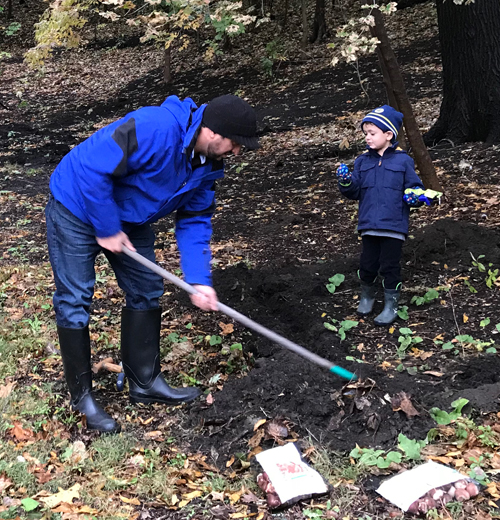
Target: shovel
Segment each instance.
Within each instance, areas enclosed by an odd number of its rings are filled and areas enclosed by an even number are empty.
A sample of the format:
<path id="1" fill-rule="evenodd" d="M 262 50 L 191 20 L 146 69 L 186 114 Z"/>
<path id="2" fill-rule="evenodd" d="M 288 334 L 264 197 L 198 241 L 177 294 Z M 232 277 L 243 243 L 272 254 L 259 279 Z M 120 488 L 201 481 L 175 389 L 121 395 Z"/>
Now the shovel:
<path id="1" fill-rule="evenodd" d="M 283 347 L 328 370 L 334 374 L 348 380 L 356 380 L 357 376 L 349 371 L 315 354 L 259 324 L 228 306 L 218 302 L 218 310 L 248 328 L 251 329 Z M 190 294 L 197 294 L 197 291 L 192 286 L 136 252 L 134 252 L 125 246 L 122 246 L 122 252 L 159 275 Z"/>

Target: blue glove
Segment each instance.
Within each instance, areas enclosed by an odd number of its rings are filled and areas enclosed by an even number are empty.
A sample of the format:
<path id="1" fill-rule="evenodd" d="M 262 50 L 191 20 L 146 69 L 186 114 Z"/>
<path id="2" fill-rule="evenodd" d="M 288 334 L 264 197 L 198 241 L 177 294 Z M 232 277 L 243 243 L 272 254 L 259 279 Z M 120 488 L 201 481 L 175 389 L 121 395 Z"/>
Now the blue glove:
<path id="1" fill-rule="evenodd" d="M 348 184 L 351 182 L 352 178 L 352 174 L 346 164 L 342 163 L 341 164 L 338 168 L 337 167 L 336 174 L 337 178 L 340 183 L 344 184 Z"/>
<path id="2" fill-rule="evenodd" d="M 418 195 L 414 193 L 405 193 L 403 197 L 404 200 L 407 205 L 411 207 L 417 207 L 422 205 L 422 203 L 419 199 Z"/>

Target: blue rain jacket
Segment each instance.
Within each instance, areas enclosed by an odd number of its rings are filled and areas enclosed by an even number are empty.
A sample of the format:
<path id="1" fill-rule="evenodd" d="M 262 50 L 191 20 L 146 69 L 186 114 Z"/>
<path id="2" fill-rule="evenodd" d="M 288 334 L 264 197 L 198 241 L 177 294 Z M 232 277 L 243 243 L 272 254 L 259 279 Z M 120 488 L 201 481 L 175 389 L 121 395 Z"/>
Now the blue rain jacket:
<path id="1" fill-rule="evenodd" d="M 223 177 L 223 162 L 206 159 L 205 164 L 192 168 L 192 154 L 206 105 L 199 107 L 189 98 L 182 101 L 176 96 L 169 96 L 161 106 L 144 107 L 101 129 L 73 149 L 64 157 L 51 176 L 50 187 L 53 196 L 77 217 L 94 228 L 96 236 L 102 238 L 111 236 L 122 230 L 126 232 L 131 226 L 154 222 L 166 215 L 176 211 L 176 237 L 181 256 L 181 266 L 187 283 L 211 285 L 210 261 L 211 257 L 209 244 L 212 233 L 211 218 L 215 209 L 215 179 Z"/>
<path id="2" fill-rule="evenodd" d="M 350 199 L 359 200 L 358 225 L 358 231 L 369 230 L 385 230 L 408 234 L 410 208 L 403 200 L 405 188 L 424 187 L 415 171 L 413 159 L 395 143 L 380 156 L 376 151 L 369 149 L 355 160 L 351 183 L 347 185 L 338 184 L 342 194 Z"/>

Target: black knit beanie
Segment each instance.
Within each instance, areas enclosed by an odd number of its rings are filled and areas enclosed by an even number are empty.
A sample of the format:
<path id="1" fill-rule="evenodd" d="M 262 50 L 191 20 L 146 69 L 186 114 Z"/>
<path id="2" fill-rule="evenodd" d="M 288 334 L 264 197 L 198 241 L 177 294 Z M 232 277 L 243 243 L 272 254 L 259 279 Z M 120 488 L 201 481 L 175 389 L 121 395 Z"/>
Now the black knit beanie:
<path id="1" fill-rule="evenodd" d="M 204 111 L 202 120 L 202 124 L 217 134 L 230 139 L 241 145 L 251 150 L 259 148 L 259 142 L 256 134 L 257 130 L 256 115 L 254 110 L 247 102 L 235 95 L 222 95 L 209 102 Z"/>

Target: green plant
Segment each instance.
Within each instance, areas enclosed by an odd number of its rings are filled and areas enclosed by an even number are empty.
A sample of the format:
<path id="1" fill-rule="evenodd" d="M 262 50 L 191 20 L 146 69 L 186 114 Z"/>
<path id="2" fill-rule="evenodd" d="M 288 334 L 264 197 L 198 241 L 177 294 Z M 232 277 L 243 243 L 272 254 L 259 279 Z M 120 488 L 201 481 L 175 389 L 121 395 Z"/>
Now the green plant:
<path id="1" fill-rule="evenodd" d="M 342 342 L 346 337 L 346 332 L 357 326 L 359 322 L 351 320 L 344 320 L 340 322 L 332 317 L 331 319 L 332 323 L 324 322 L 324 325 L 327 329 L 337 333 Z"/>
<path id="2" fill-rule="evenodd" d="M 477 269 L 480 274 L 485 274 L 485 282 L 487 287 L 491 289 L 496 285 L 499 278 L 500 269 L 492 269 L 493 264 L 488 262 L 488 268 L 483 262 L 479 261 L 486 257 L 483 255 L 478 255 L 477 260 L 471 252 L 472 261 L 472 265 Z M 469 283 L 469 289 L 471 287 Z"/>
<path id="3" fill-rule="evenodd" d="M 419 344 L 424 340 L 418 336 L 414 336 L 414 332 L 408 328 L 404 327 L 399 329 L 400 336 L 398 337 L 398 341 L 399 345 L 396 350 L 397 354 L 400 359 L 404 359 L 406 356 L 406 352 L 408 348 L 412 345 Z"/>
<path id="4" fill-rule="evenodd" d="M 410 303 L 414 303 L 415 305 L 420 306 L 426 304 L 427 304 L 438 298 L 439 298 L 439 292 L 435 289 L 430 289 L 422 296 L 413 296 L 410 302 Z"/>
<path id="5" fill-rule="evenodd" d="M 4 31 L 6 36 L 11 36 L 17 33 L 21 28 L 21 23 L 17 22 L 11 22 Z"/>
<path id="6" fill-rule="evenodd" d="M 464 398 L 461 398 L 456 400 L 451 403 L 452 408 L 452 412 L 447 412 L 440 409 L 436 407 L 430 408 L 429 413 L 434 420 L 439 424 L 443 425 L 447 425 L 457 420 L 462 414 L 462 410 L 467 403 L 470 401 Z"/>
<path id="7" fill-rule="evenodd" d="M 276 40 L 272 40 L 266 44 L 265 51 L 265 55 L 261 59 L 261 66 L 265 74 L 272 78 L 282 62 L 287 61 L 287 57 L 284 55 L 284 51 L 282 43 Z M 275 66 L 277 62 L 279 65 Z"/>
<path id="8" fill-rule="evenodd" d="M 327 290 L 331 293 L 333 294 L 340 285 L 345 280 L 345 276 L 342 274 L 335 274 L 335 275 L 327 280 L 331 283 L 326 285 Z"/>
<path id="9" fill-rule="evenodd" d="M 400 306 L 397 312 L 399 318 L 405 321 L 409 319 L 408 310 L 408 306 Z"/>

